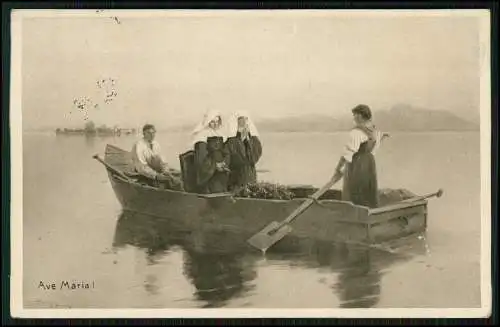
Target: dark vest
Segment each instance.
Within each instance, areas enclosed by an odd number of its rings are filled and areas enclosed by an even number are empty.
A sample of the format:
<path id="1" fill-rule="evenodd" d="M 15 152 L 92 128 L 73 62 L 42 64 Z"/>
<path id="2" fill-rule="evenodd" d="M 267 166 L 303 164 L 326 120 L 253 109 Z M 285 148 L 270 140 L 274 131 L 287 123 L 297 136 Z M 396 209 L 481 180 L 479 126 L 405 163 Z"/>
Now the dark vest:
<path id="1" fill-rule="evenodd" d="M 360 144 L 360 146 L 357 152 L 360 153 L 371 153 L 376 144 L 375 131 L 368 128 L 366 127 L 358 126 L 353 129 L 357 129 L 363 132 L 368 138 L 368 140 Z"/>

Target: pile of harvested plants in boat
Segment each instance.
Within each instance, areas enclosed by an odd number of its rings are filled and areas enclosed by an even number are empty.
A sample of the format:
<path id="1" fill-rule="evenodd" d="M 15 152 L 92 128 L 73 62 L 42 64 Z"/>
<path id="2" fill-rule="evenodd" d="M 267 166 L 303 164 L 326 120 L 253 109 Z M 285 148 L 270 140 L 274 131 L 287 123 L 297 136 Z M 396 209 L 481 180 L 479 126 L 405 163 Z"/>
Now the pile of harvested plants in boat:
<path id="1" fill-rule="evenodd" d="M 235 195 L 238 197 L 254 198 L 267 199 L 271 199 L 290 200 L 294 197 L 294 193 L 285 186 L 280 184 L 275 183 L 263 182 L 258 182 L 249 184 L 237 191 Z"/>

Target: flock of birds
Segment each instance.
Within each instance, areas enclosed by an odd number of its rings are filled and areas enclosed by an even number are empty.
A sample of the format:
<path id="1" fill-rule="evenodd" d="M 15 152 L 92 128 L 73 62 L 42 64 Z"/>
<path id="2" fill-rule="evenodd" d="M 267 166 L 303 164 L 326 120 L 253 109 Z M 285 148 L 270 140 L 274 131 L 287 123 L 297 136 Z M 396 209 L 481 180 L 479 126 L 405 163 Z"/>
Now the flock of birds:
<path id="1" fill-rule="evenodd" d="M 110 78 L 106 79 L 103 79 L 96 82 L 98 88 L 103 89 L 106 91 L 104 102 L 107 103 L 111 102 L 117 96 L 117 92 L 114 88 L 115 84 L 115 80 Z"/>
<path id="2" fill-rule="evenodd" d="M 106 79 L 101 79 L 96 82 L 97 87 L 105 92 L 103 101 L 106 105 L 110 103 L 115 99 L 118 94 L 114 88 L 116 81 L 110 77 Z M 73 99 L 73 107 L 84 115 L 84 120 L 88 120 L 89 108 L 97 109 L 101 109 L 98 103 L 94 103 L 92 99 L 86 96 L 81 97 Z M 121 24 L 121 21 L 115 16 L 108 17 L 117 23 L 117 24 Z M 96 13 L 103 13 L 103 10 L 96 10 Z"/>
<path id="3" fill-rule="evenodd" d="M 107 104 L 111 103 L 116 97 L 118 94 L 115 88 L 116 81 L 110 77 L 106 79 L 101 79 L 96 82 L 97 88 L 98 88 L 104 91 L 104 103 Z M 84 120 L 88 120 L 89 108 L 100 109 L 99 103 L 95 103 L 92 99 L 87 96 L 77 98 L 73 99 L 73 106 L 84 115 Z"/>

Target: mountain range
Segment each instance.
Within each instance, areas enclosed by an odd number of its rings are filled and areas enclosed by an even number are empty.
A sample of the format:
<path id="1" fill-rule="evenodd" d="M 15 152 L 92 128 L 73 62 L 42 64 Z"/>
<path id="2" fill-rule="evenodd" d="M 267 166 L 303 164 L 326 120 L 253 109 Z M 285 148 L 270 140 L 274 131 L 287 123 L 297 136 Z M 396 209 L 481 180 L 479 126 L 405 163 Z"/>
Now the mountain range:
<path id="1" fill-rule="evenodd" d="M 479 116 L 465 119 L 449 111 L 441 110 L 432 110 L 424 108 L 415 107 L 407 104 L 399 104 L 385 110 L 373 110 L 373 121 L 378 129 L 389 132 L 394 131 L 417 132 L 448 131 L 479 131 Z M 338 116 L 314 113 L 297 116 L 289 116 L 278 118 L 267 118 L 255 120 L 258 130 L 264 132 L 337 132 L 346 131 L 352 128 L 353 122 L 352 114 L 347 110 L 345 114 Z M 161 131 L 178 132 L 190 132 L 196 124 L 190 123 L 169 127 L 156 126 Z M 55 127 L 39 127 L 32 129 L 26 129 L 36 131 L 55 131 Z"/>
<path id="2" fill-rule="evenodd" d="M 449 111 L 439 110 L 431 110 L 404 104 L 398 104 L 387 110 L 379 110 L 373 112 L 373 120 L 378 129 L 385 131 L 400 131 L 415 132 L 438 131 L 479 131 L 479 123 L 476 121 L 470 121 L 462 118 Z M 255 123 L 259 131 L 268 132 L 331 132 L 346 131 L 352 128 L 353 122 L 352 114 L 349 112 L 346 114 L 338 117 L 322 114 L 308 114 L 279 118 L 255 120 Z M 168 130 L 183 131 L 192 130 L 192 124 L 179 126 Z"/>

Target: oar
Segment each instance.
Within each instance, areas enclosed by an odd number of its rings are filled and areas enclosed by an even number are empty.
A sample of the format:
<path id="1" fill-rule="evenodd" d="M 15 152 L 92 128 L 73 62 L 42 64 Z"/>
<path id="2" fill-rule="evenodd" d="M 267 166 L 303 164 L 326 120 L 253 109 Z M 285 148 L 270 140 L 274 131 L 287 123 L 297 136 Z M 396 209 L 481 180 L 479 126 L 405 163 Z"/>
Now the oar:
<path id="1" fill-rule="evenodd" d="M 289 224 L 309 207 L 322 195 L 332 187 L 336 182 L 342 178 L 342 174 L 335 174 L 323 187 L 316 192 L 307 200 L 303 203 L 284 220 L 280 222 L 273 221 L 260 231 L 247 240 L 248 243 L 254 247 L 262 251 L 266 251 L 270 247 L 291 232 L 292 228 Z"/>
<path id="2" fill-rule="evenodd" d="M 401 205 L 407 204 L 413 202 L 422 200 L 436 196 L 437 198 L 441 197 L 443 193 L 443 189 L 440 189 L 436 192 L 427 194 L 427 195 L 420 196 L 416 196 L 403 200 L 397 202 L 391 203 L 385 206 L 380 207 L 371 209 L 369 210 L 370 214 L 376 214 L 382 212 L 386 212 L 387 210 L 391 210 L 399 208 L 401 208 Z"/>
<path id="3" fill-rule="evenodd" d="M 101 163 L 107 168 L 121 177 L 127 180 L 127 181 L 131 181 L 131 179 L 122 172 L 111 166 L 103 160 L 97 155 L 93 155 L 95 156 L 91 157 L 97 160 Z"/>
<path id="4" fill-rule="evenodd" d="M 440 189 L 436 192 L 427 194 L 427 195 L 420 196 L 414 197 L 401 201 L 399 202 L 405 202 L 403 203 L 409 202 L 418 201 L 422 200 L 436 196 L 438 198 L 442 196 L 444 190 Z"/>

